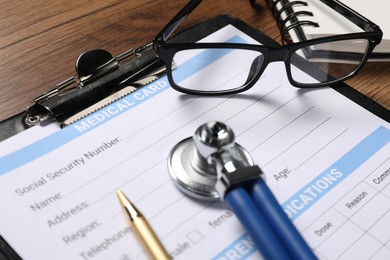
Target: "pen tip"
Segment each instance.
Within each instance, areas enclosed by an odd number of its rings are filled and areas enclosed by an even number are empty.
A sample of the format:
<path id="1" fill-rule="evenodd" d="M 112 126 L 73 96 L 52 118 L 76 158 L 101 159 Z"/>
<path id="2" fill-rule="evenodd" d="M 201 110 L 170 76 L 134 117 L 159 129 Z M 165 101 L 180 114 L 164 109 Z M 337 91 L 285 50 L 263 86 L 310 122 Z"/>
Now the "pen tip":
<path id="1" fill-rule="evenodd" d="M 117 189 L 116 192 L 118 198 L 122 205 L 125 206 L 129 200 L 128 199 L 125 195 L 121 190 Z"/>
<path id="2" fill-rule="evenodd" d="M 139 216 L 143 216 L 142 215 L 136 207 L 131 202 L 126 196 L 123 192 L 118 189 L 117 188 L 116 193 L 118 198 L 122 206 L 127 209 L 128 212 L 130 213 L 131 217 Z"/>
<path id="3" fill-rule="evenodd" d="M 118 196 L 124 193 L 119 189 L 116 189 L 116 193 Z"/>

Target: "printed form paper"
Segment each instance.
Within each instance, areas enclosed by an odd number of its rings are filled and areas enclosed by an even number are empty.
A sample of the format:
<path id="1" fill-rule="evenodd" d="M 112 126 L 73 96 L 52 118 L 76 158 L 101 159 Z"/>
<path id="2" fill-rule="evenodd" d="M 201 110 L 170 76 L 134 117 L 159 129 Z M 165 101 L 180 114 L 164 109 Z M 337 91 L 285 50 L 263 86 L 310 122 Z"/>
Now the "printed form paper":
<path id="1" fill-rule="evenodd" d="M 176 189 L 168 174 L 167 157 L 172 147 L 183 139 L 192 136 L 197 127 L 212 120 L 224 122 L 234 130 L 237 142 L 250 152 L 254 160 L 264 171 L 266 181 L 285 211 L 320 259 L 390 259 L 390 125 L 332 89 L 303 90 L 292 87 L 286 78 L 284 64 L 272 63 L 254 87 L 245 93 L 226 97 L 204 98 L 181 94 L 172 90 L 164 77 L 73 124 L 61 130 L 55 124 L 45 127 L 35 127 L 0 143 L 0 234 L 23 259 L 78 259 L 82 260 L 109 259 L 147 259 L 147 255 L 130 228 L 114 192 L 119 187 L 145 215 L 173 259 L 257 259 L 261 257 L 250 238 L 232 212 L 221 202 L 200 202 L 187 197 Z M 208 37 L 208 41 L 225 41 L 236 36 L 250 44 L 253 40 L 232 26 L 228 26 Z M 235 62 L 232 52 L 221 58 L 225 62 Z M 197 75 L 195 71 L 182 80 L 190 80 Z"/>

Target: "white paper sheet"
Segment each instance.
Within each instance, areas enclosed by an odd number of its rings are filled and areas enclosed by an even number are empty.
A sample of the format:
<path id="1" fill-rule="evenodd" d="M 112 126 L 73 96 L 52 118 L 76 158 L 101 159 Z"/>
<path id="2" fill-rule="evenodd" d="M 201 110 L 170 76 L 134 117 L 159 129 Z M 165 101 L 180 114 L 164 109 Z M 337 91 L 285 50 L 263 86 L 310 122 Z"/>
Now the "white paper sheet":
<path id="1" fill-rule="evenodd" d="M 128 226 L 114 191 L 119 188 L 131 199 L 144 214 L 174 259 L 244 259 L 261 257 L 233 213 L 220 202 L 201 202 L 190 199 L 176 189 L 169 176 L 167 168 L 167 155 L 176 143 L 193 134 L 198 126 L 212 120 L 224 121 L 234 130 L 238 143 L 248 150 L 265 173 L 266 181 L 287 213 L 318 256 L 323 259 L 348 259 L 361 258 L 390 259 L 390 160 L 390 125 L 332 89 L 303 90 L 292 87 L 286 79 L 283 63 L 276 63 L 269 66 L 260 80 L 251 90 L 233 97 L 202 98 L 180 94 L 169 87 L 166 78 L 162 78 L 141 90 L 129 95 L 64 129 L 35 127 L 0 144 L 0 233 L 23 259 L 147 259 L 145 252 Z M 254 42 L 231 25 L 209 36 L 209 40 L 222 41 L 238 36 L 249 42 Z"/>

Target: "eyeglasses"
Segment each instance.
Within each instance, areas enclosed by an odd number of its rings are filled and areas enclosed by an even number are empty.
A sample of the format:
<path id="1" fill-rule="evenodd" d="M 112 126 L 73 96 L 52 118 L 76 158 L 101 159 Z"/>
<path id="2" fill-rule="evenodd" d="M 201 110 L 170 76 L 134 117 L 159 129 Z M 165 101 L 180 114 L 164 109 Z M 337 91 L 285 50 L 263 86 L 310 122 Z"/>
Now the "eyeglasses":
<path id="1" fill-rule="evenodd" d="M 154 39 L 153 45 L 159 57 L 165 64 L 169 82 L 174 89 L 183 93 L 207 96 L 230 94 L 238 93 L 249 89 L 257 82 L 269 63 L 276 61 L 284 61 L 288 79 L 293 86 L 301 88 L 319 87 L 332 85 L 345 80 L 356 74 L 365 62 L 374 48 L 381 41 L 382 32 L 378 26 L 351 9 L 336 0 L 319 0 L 339 13 L 364 31 L 313 39 L 278 47 L 233 42 L 217 43 L 168 43 L 168 39 L 184 20 L 202 1 L 198 0 L 191 0 L 162 30 Z M 196 79 L 186 80 L 189 65 L 197 70 Z M 228 54 L 234 56 L 235 63 L 224 62 L 224 58 Z M 301 77 L 295 66 L 303 70 L 312 77 Z M 341 56 L 349 63 L 343 63 L 337 59 Z M 213 70 L 201 70 L 207 66 L 213 66 Z M 349 48 L 351 44 L 360 47 Z M 221 84 L 221 82 L 229 82 L 229 84 Z M 184 62 L 190 60 L 191 64 Z"/>

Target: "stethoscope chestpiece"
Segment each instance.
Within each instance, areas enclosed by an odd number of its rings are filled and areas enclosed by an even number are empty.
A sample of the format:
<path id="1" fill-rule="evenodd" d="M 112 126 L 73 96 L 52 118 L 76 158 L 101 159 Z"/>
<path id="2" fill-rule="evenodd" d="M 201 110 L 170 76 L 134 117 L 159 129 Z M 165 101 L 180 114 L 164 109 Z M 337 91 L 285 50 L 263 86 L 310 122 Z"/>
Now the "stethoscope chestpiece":
<path id="1" fill-rule="evenodd" d="M 221 122 L 213 121 L 200 126 L 192 137 L 186 138 L 174 146 L 171 151 L 168 158 L 168 167 L 170 175 L 179 189 L 188 196 L 198 199 L 207 200 L 216 200 L 221 199 L 221 193 L 217 187 L 217 182 L 221 172 L 225 166 L 234 168 L 238 166 L 253 166 L 253 162 L 248 152 L 236 143 L 234 134 L 230 127 Z"/>

